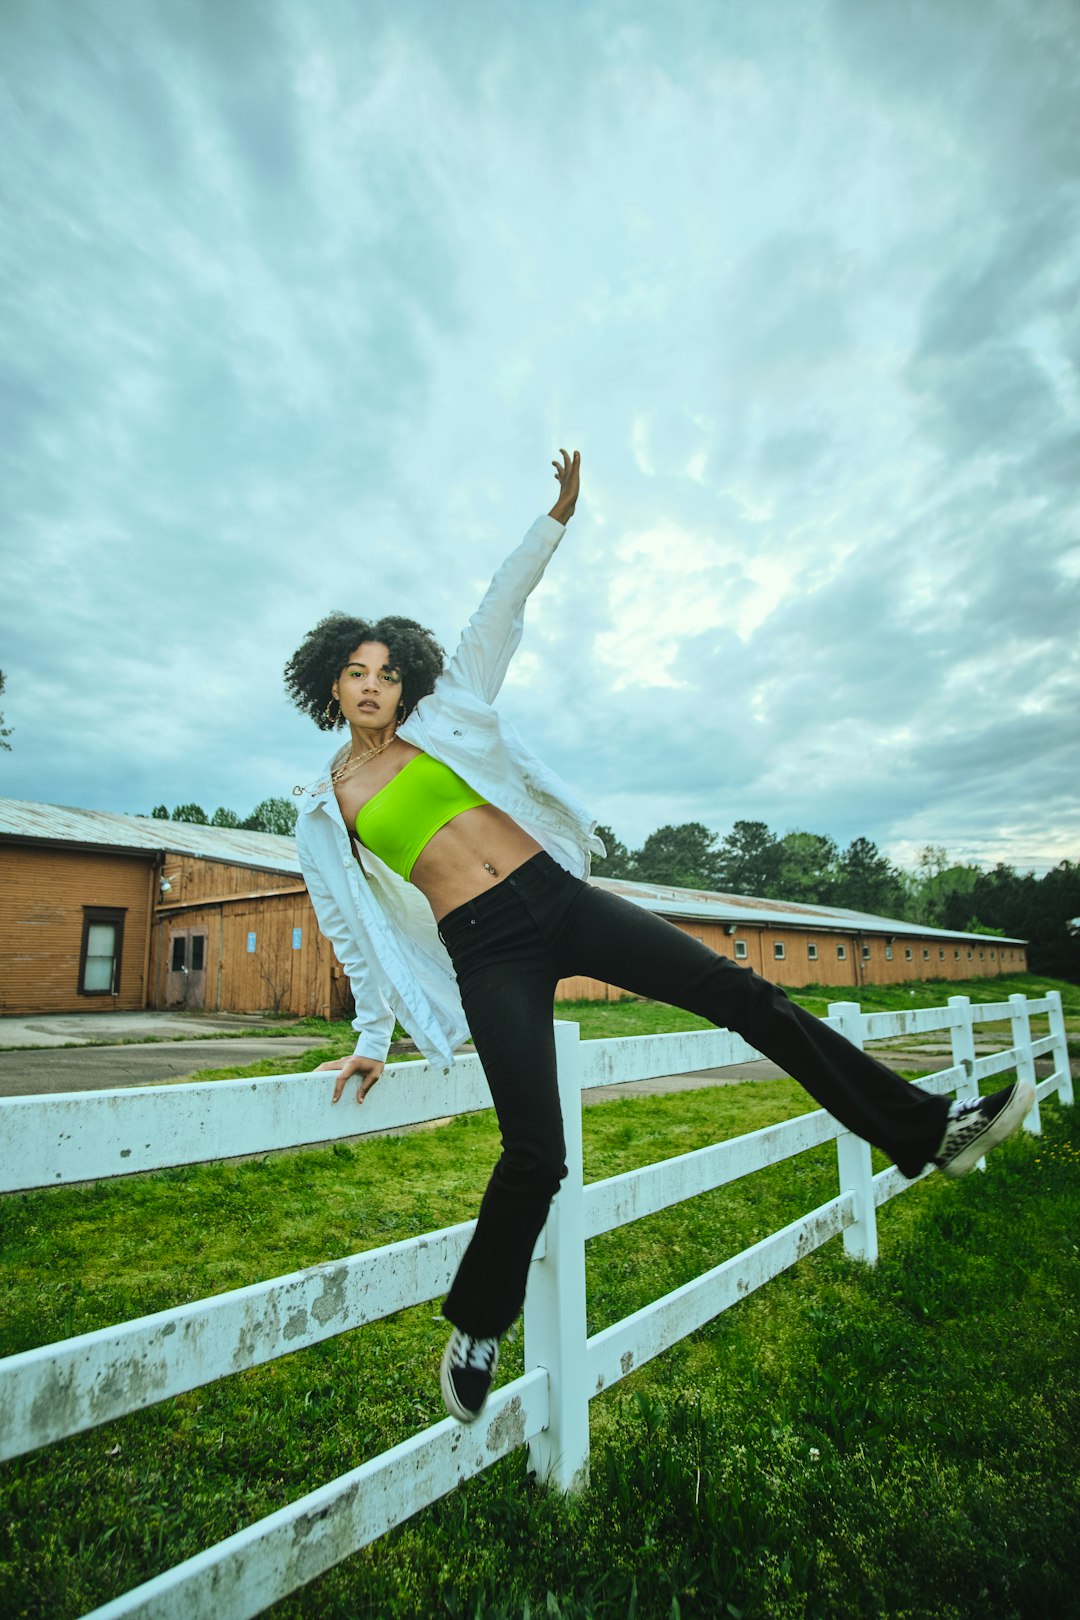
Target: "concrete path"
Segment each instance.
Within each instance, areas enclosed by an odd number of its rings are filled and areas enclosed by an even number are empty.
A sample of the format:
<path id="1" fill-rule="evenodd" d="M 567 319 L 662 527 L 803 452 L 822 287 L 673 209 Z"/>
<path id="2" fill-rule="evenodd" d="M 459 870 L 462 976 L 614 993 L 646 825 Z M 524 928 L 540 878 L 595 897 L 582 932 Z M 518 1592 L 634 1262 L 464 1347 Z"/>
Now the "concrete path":
<path id="1" fill-rule="evenodd" d="M 279 1023 L 255 1015 L 213 1014 L 178 1011 L 141 1011 L 13 1016 L 0 1017 L 0 1050 L 26 1048 L 118 1043 L 152 1038 L 169 1040 L 280 1027 Z"/>
<path id="2" fill-rule="evenodd" d="M 280 1022 L 249 1015 L 172 1011 L 90 1013 L 0 1018 L 0 1097 L 103 1089 L 168 1082 L 187 1077 L 200 1069 L 247 1065 L 277 1055 L 292 1057 L 322 1044 L 319 1036 L 238 1037 L 237 1032 L 280 1029 Z"/>
<path id="3" fill-rule="evenodd" d="M 0 1097 L 107 1089 L 176 1081 L 202 1069 L 249 1065 L 264 1058 L 291 1057 L 323 1044 L 319 1037 L 293 1037 L 260 1040 L 255 1038 L 207 1041 L 187 1040 L 114 1046 L 98 1045 L 66 1050 L 0 1051 Z"/>

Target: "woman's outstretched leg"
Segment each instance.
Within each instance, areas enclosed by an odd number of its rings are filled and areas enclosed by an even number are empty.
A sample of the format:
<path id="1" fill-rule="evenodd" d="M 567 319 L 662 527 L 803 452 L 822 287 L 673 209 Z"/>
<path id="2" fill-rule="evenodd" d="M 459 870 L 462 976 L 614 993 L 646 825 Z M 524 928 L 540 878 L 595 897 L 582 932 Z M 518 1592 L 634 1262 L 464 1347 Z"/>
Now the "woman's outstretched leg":
<path id="1" fill-rule="evenodd" d="M 939 1150 L 948 1120 L 949 1101 L 907 1082 L 790 1000 L 783 990 L 749 969 L 740 968 L 670 923 L 609 892 L 585 884 L 561 922 L 559 946 L 561 972 L 585 974 L 696 1013 L 743 1036 L 750 1045 L 784 1069 L 847 1128 L 885 1151 L 907 1177 L 917 1175 Z"/>
<path id="2" fill-rule="evenodd" d="M 989 1149 L 1008 1138 L 1020 1125 L 1036 1097 L 1031 1082 L 1019 1080 L 990 1096 L 952 1102 L 909 1083 L 792 1002 L 780 988 L 747 969 L 741 969 L 669 923 L 608 892 L 583 884 L 573 901 L 565 905 L 558 923 L 560 973 L 584 973 L 687 1009 L 736 1032 L 791 1075 L 844 1126 L 887 1153 L 905 1176 L 915 1177 L 931 1162 L 948 1176 L 966 1175 Z"/>

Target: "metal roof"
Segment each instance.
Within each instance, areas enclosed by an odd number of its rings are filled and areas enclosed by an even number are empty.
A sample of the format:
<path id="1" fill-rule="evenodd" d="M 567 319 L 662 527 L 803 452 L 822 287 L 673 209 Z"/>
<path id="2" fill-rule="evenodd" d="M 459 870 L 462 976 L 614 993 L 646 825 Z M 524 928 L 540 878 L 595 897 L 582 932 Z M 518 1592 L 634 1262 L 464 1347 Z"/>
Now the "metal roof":
<path id="1" fill-rule="evenodd" d="M 153 852 L 162 851 L 192 855 L 270 871 L 300 876 L 300 866 L 294 838 L 240 829 L 221 828 L 0 797 L 0 837 L 68 843 L 84 847 Z"/>
<path id="2" fill-rule="evenodd" d="M 0 836 L 70 843 L 84 847 L 184 853 L 254 868 L 302 876 L 293 837 L 159 820 L 146 817 L 0 798 Z M 1024 940 L 945 930 L 851 910 L 598 877 L 590 881 L 657 914 L 712 923 L 799 927 L 812 931 L 858 933 L 921 939 L 999 941 L 1008 944 L 1025 944 Z"/>
<path id="3" fill-rule="evenodd" d="M 985 945 L 988 940 L 1011 944 L 1025 944 L 1025 940 L 933 928 L 927 925 L 846 909 L 701 891 L 627 880 L 595 877 L 590 881 L 637 903 L 645 909 L 668 916 L 714 923 L 798 927 L 814 931 L 892 935 L 898 938 L 939 939 L 943 941 L 976 940 Z"/>

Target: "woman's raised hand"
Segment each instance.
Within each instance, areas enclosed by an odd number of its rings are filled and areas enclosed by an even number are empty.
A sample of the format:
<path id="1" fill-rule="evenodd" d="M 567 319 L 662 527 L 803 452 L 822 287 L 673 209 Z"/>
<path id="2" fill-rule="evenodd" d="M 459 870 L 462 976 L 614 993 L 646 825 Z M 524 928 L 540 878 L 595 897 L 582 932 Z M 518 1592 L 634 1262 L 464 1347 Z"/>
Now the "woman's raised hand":
<path id="1" fill-rule="evenodd" d="M 552 464 L 555 468 L 555 475 L 561 486 L 560 496 L 549 514 L 559 522 L 566 523 L 574 512 L 579 492 L 580 476 L 580 460 L 579 451 L 574 451 L 572 458 L 564 448 L 559 451 L 564 459 L 562 464 L 553 460 Z"/>
<path id="2" fill-rule="evenodd" d="M 323 1070 L 338 1070 L 338 1075 L 331 1102 L 338 1103 L 350 1076 L 359 1075 L 361 1080 L 356 1099 L 358 1103 L 362 1103 L 366 1094 L 374 1085 L 383 1071 L 384 1062 L 354 1055 L 347 1058 L 327 1061 L 317 1066 L 316 1072 Z"/>

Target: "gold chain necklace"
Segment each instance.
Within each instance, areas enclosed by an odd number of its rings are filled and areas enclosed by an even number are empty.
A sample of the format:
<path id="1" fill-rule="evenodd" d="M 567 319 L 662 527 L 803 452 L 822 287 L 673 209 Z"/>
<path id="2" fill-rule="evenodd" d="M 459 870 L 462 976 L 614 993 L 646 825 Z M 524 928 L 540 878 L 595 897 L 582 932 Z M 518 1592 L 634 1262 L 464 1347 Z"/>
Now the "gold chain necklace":
<path id="1" fill-rule="evenodd" d="M 353 771 L 382 753 L 396 739 L 396 730 L 395 733 L 383 743 L 358 758 L 351 756 L 345 763 L 344 767 L 337 771 L 331 771 L 331 782 L 336 785 Z"/>

